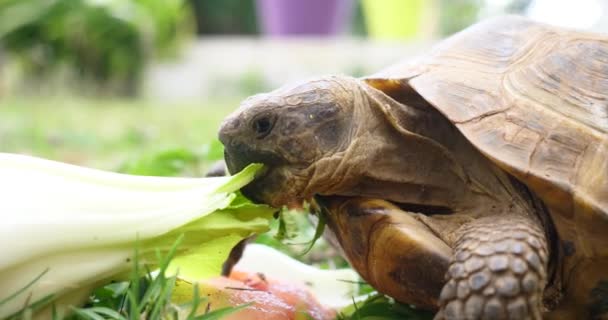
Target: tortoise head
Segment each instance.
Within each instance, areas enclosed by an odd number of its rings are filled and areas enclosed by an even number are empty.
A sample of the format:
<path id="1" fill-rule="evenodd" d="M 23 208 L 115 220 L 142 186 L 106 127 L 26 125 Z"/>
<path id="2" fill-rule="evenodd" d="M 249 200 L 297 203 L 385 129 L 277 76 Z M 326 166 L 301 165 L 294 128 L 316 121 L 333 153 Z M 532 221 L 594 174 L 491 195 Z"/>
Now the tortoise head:
<path id="1" fill-rule="evenodd" d="M 247 186 L 243 192 L 254 201 L 263 202 L 277 207 L 285 205 L 298 205 L 316 195 L 361 196 L 379 198 L 400 203 L 447 208 L 466 200 L 467 184 L 462 168 L 444 147 L 440 146 L 431 135 L 452 136 L 451 132 L 442 132 L 448 125 L 436 125 L 443 119 L 431 116 L 423 107 L 400 104 L 384 93 L 358 79 L 341 76 L 332 76 L 278 89 L 267 94 L 256 95 L 244 101 L 238 110 L 223 122 L 219 136 L 225 147 L 225 157 L 229 171 L 234 174 L 250 163 L 264 163 L 267 168 L 266 173 Z"/>
<path id="2" fill-rule="evenodd" d="M 320 79 L 284 87 L 269 93 L 256 95 L 244 100 L 239 109 L 226 119 L 221 126 L 219 137 L 225 148 L 225 159 L 230 173 L 238 172 L 250 163 L 262 163 L 266 165 L 267 170 L 263 176 L 257 179 L 242 191 L 253 200 L 278 206 L 300 202 L 325 188 L 320 188 L 320 177 L 329 175 L 339 164 L 342 152 L 349 146 L 353 127 L 354 107 L 362 97 L 358 93 L 360 84 L 356 79 L 344 77 L 328 77 Z"/>

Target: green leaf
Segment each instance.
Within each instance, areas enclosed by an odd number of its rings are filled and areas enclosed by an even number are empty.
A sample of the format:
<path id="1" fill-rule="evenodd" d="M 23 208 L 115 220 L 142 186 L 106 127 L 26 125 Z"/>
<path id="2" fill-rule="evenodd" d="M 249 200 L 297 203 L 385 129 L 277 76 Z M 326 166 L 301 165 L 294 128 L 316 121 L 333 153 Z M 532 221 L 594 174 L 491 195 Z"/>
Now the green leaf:
<path id="1" fill-rule="evenodd" d="M 245 304 L 240 306 L 232 307 L 228 307 L 222 308 L 212 311 L 200 316 L 193 318 L 196 320 L 215 320 L 220 319 L 230 314 L 234 313 L 243 309 L 251 305 L 252 304 Z"/>
<path id="2" fill-rule="evenodd" d="M 429 320 L 433 318 L 433 313 L 423 310 L 417 310 L 410 306 L 399 303 L 381 294 L 375 294 L 361 302 L 354 303 L 349 307 L 342 310 L 340 315 L 336 318 L 340 320 L 388 320 L 397 319 L 420 320 Z"/>
<path id="3" fill-rule="evenodd" d="M 168 270 L 169 274 L 179 273 L 180 278 L 195 282 L 200 280 L 218 276 L 221 274 L 222 265 L 232 249 L 243 237 L 237 234 L 231 234 L 229 235 L 207 241 L 183 254 L 175 258 L 172 262 Z"/>
<path id="4" fill-rule="evenodd" d="M 326 224 L 326 220 L 324 215 L 318 215 L 319 219 L 315 230 L 315 233 L 308 246 L 301 254 L 300 252 L 300 256 L 302 256 L 308 253 L 313 247 L 317 240 L 321 238 L 323 235 L 325 228 Z"/>
<path id="5" fill-rule="evenodd" d="M 109 308 L 103 307 L 93 307 L 91 308 L 77 308 L 73 309 L 75 313 L 86 319 L 98 320 L 99 319 L 109 319 L 122 320 L 126 318 L 116 311 Z"/>
<path id="6" fill-rule="evenodd" d="M 279 224 L 277 233 L 275 236 L 279 241 L 290 240 L 296 238 L 299 234 L 300 229 L 297 218 L 298 215 L 302 215 L 302 212 L 297 210 L 292 210 L 282 209 L 279 214 Z"/>
<path id="7" fill-rule="evenodd" d="M 105 320 L 104 317 L 98 314 L 90 309 L 74 309 L 74 313 L 84 319 L 91 320 Z"/>
<path id="8" fill-rule="evenodd" d="M 217 189 L 216 192 L 220 193 L 223 192 L 231 192 L 235 191 L 234 185 L 243 186 L 245 185 L 263 173 L 265 169 L 263 164 L 257 163 L 253 163 L 255 164 L 250 164 L 244 169 L 235 175 L 231 176 L 230 179 L 224 186 Z"/>
<path id="9" fill-rule="evenodd" d="M 113 309 L 119 309 L 123 303 L 125 295 L 129 288 L 130 283 L 126 281 L 122 281 L 109 284 L 98 288 L 93 291 L 92 296 L 96 298 L 92 300 L 92 307 L 103 307 Z"/>
<path id="10" fill-rule="evenodd" d="M 220 275 L 222 266 L 233 247 L 243 239 L 253 234 L 266 232 L 275 210 L 265 205 L 258 205 L 252 203 L 241 196 L 237 196 L 228 208 L 218 211 L 179 229 L 184 232 L 192 230 L 199 230 L 197 244 L 187 251 L 174 258 L 169 268 L 170 274 L 179 271 L 180 278 L 196 281 Z M 206 240 L 200 240 L 205 232 Z"/>

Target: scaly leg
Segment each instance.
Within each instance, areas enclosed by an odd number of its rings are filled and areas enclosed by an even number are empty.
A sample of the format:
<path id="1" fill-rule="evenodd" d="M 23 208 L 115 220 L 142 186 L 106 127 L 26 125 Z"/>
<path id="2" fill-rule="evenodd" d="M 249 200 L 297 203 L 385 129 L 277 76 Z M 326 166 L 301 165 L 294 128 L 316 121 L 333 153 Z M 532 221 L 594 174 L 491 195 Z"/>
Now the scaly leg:
<path id="1" fill-rule="evenodd" d="M 536 219 L 514 215 L 482 218 L 464 225 L 460 230 L 459 237 L 454 246 L 454 255 L 446 275 L 447 281 L 440 294 L 440 310 L 434 319 L 541 319 L 541 306 L 543 293 L 547 280 L 548 251 L 546 238 L 541 225 Z"/>

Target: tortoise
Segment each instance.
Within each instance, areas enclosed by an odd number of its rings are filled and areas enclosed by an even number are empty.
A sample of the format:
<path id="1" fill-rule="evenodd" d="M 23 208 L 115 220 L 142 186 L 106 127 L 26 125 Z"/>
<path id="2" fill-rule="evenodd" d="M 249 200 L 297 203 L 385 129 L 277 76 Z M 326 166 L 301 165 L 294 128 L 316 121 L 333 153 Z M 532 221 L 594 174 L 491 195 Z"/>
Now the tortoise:
<path id="1" fill-rule="evenodd" d="M 225 147 L 225 158 L 229 172 L 236 172 L 253 162 L 265 163 L 267 170 L 242 191 L 253 200 L 276 206 L 295 206 L 305 200 L 317 202 L 349 262 L 371 286 L 401 302 L 436 311 L 435 319 L 575 319 L 608 317 L 608 36 L 561 29 L 515 16 L 488 19 L 448 38 L 421 57 L 362 78 L 328 76 L 286 86 L 269 93 L 250 97 L 221 124 L 219 137 Z"/>

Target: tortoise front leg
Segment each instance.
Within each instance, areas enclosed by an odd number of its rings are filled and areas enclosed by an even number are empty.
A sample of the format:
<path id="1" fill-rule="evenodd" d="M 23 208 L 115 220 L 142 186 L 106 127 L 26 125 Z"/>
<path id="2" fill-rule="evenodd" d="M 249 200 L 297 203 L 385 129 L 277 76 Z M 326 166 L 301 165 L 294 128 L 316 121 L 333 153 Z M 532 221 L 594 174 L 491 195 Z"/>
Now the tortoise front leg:
<path id="1" fill-rule="evenodd" d="M 459 236 L 454 247 L 454 255 L 447 273 L 447 281 L 440 294 L 440 310 L 434 319 L 541 319 L 541 303 L 547 279 L 547 270 L 548 254 L 546 237 L 538 221 L 529 217 L 510 215 L 509 216 L 481 218 L 465 225 L 460 229 Z"/>
<path id="2" fill-rule="evenodd" d="M 425 225 L 416 219 L 414 214 L 402 210 L 387 201 L 376 199 L 331 197 L 324 199 L 319 203 L 323 209 L 329 227 L 342 248 L 345 255 L 351 264 L 367 282 L 380 292 L 388 295 L 401 302 L 412 304 L 423 309 L 437 310 L 439 293 L 444 285 L 444 275 L 448 268 L 452 254 L 452 249 L 440 239 Z"/>

